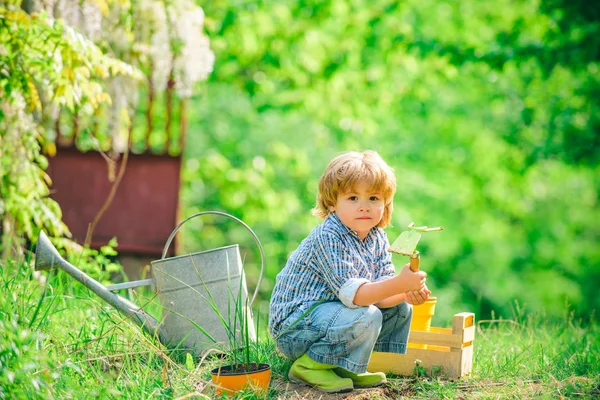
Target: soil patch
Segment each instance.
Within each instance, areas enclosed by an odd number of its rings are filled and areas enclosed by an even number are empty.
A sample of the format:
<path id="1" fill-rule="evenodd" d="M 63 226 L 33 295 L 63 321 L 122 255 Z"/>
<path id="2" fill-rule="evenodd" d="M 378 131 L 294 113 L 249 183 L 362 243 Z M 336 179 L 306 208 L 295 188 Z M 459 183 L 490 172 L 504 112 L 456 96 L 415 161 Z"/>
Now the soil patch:
<path id="1" fill-rule="evenodd" d="M 327 394 L 317 389 L 283 380 L 279 378 L 272 378 L 271 387 L 275 388 L 279 393 L 278 400 L 297 400 L 301 399 L 306 400 L 368 400 L 372 399 L 387 400 L 396 400 L 401 397 L 409 395 L 411 393 L 402 393 L 398 390 L 391 387 L 389 383 L 381 387 L 366 389 L 356 389 L 349 393 L 333 394 Z"/>

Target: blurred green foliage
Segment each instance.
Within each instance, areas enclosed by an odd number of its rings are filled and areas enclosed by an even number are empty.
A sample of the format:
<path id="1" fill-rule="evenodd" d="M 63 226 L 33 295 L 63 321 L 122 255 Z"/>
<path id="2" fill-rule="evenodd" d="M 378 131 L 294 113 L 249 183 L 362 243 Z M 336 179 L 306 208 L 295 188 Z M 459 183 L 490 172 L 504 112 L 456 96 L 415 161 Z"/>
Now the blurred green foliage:
<path id="1" fill-rule="evenodd" d="M 524 304 L 526 309 L 560 317 L 567 303 L 583 316 L 599 309 L 600 301 L 595 294 L 600 281 L 599 213 L 598 202 L 600 148 L 598 104 L 600 100 L 600 4 L 577 0 L 478 2 L 352 0 L 259 2 L 220 0 L 200 3 L 206 15 L 205 25 L 216 60 L 211 80 L 198 86 L 200 94 L 186 104 L 190 120 L 183 166 L 182 217 L 204 210 L 221 209 L 245 220 L 261 238 L 267 255 L 264 282 L 260 289 L 261 312 L 265 312 L 275 278 L 289 255 L 319 221 L 310 215 L 319 176 L 330 158 L 346 150 L 375 149 L 395 168 L 399 183 L 392 226 L 387 230 L 391 241 L 410 223 L 445 226 L 443 234 L 426 236 L 420 245 L 429 285 L 439 299 L 435 317 L 446 320 L 455 312 L 469 310 L 484 318 L 494 315 L 511 316 L 513 304 Z M 97 84 L 109 69 L 115 75 L 132 73 L 121 60 L 111 58 L 76 31 L 23 14 L 19 2 L 9 1 L 2 25 L 6 43 L 0 50 L 2 106 L 0 216 L 3 221 L 4 249 L 9 248 L 8 234 L 34 238 L 42 227 L 57 229 L 56 236 L 66 232 L 54 203 L 48 202 L 40 138 L 47 127 L 30 118 L 40 113 L 41 94 L 74 108 L 72 70 L 83 61 L 90 85 L 82 101 L 88 105 L 106 101 Z M 226 221 L 200 220 L 184 228 L 182 250 L 206 249 L 235 242 L 243 245 L 251 285 L 257 281 L 258 253 L 245 228 Z M 134 152 L 144 135 L 149 96 L 142 87 L 140 106 L 133 117 Z M 153 134 L 166 128 L 165 94 L 158 94 L 151 118 Z M 49 57 L 42 63 L 34 55 L 50 47 L 65 53 L 70 61 L 57 70 Z M 177 121 L 184 103 L 173 108 L 173 146 L 178 146 Z M 153 151 L 163 147 L 159 142 L 150 141 Z M 395 255 L 397 267 L 407 261 Z M 107 116 L 101 113 L 102 124 L 108 124 Z M 68 114 L 60 123 L 70 125 Z M 86 130 L 81 139 L 92 138 Z"/>
<path id="2" fill-rule="evenodd" d="M 111 100 L 100 83 L 110 77 L 122 77 L 141 78 L 141 72 L 120 60 L 105 54 L 93 43 L 80 33 L 61 22 L 50 19 L 44 14 L 32 17 L 21 9 L 19 0 L 0 1 L 0 249 L 5 259 L 13 251 L 18 254 L 26 247 L 26 240 L 33 241 L 44 228 L 52 238 L 69 235 L 68 229 L 61 221 L 62 215 L 58 204 L 48 197 L 51 182 L 45 171 L 48 166 L 48 161 L 44 154 L 54 154 L 56 144 L 43 140 L 49 129 L 42 116 L 52 109 L 47 100 L 51 98 L 55 106 L 59 105 L 73 112 L 83 104 L 81 116 L 93 114 L 94 109 Z M 42 152 L 42 143 L 47 148 Z"/>
<path id="3" fill-rule="evenodd" d="M 0 399 L 52 399 L 51 383 L 56 377 L 54 371 L 56 367 L 55 362 L 49 354 L 41 349 L 46 336 L 38 331 L 47 311 L 41 307 L 45 293 L 38 282 L 32 279 L 32 270 L 28 268 L 21 268 L 19 264 L 9 260 L 0 259 L 0 288 L 2 292 L 0 299 L 0 362 Z M 25 292 L 24 285 L 30 290 Z"/>
<path id="4" fill-rule="evenodd" d="M 264 310 L 276 277 L 290 253 L 320 220 L 310 215 L 320 174 L 329 160 L 344 150 L 375 149 L 395 168 L 399 184 L 392 227 L 386 230 L 392 242 L 408 223 L 445 227 L 444 233 L 426 236 L 421 242 L 422 266 L 429 275 L 428 284 L 438 298 L 436 317 L 445 324 L 454 312 L 475 311 L 480 319 L 496 315 L 510 316 L 516 300 L 531 312 L 543 310 L 551 317 L 561 315 L 567 303 L 583 316 L 600 307 L 596 294 L 600 279 L 599 213 L 598 203 L 600 143 L 598 106 L 600 89 L 598 5 L 587 2 L 537 1 L 434 1 L 333 0 L 268 2 L 224 1 L 200 2 L 207 16 L 206 25 L 216 59 L 213 75 L 190 106 L 190 124 L 183 166 L 182 216 L 199 211 L 217 209 L 232 213 L 253 227 L 263 242 L 268 260 L 260 293 Z M 257 280 L 257 252 L 243 228 L 201 221 L 183 229 L 184 249 L 210 248 L 235 242 L 246 248 L 250 282 Z M 407 261 L 399 256 L 393 260 L 399 267 Z"/>

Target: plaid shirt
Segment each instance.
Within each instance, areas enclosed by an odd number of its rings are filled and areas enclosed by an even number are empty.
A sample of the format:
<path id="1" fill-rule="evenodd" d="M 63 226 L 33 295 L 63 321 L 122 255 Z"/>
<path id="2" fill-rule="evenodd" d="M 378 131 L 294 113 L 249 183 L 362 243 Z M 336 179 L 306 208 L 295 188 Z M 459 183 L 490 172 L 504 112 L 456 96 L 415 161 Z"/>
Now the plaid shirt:
<path id="1" fill-rule="evenodd" d="M 286 327 L 295 321 L 286 321 L 290 315 L 298 310 L 305 311 L 319 301 L 340 301 L 349 308 L 359 307 L 352 302 L 359 287 L 365 283 L 388 279 L 396 274 L 391 255 L 388 251 L 389 243 L 386 233 L 379 227 L 373 227 L 363 242 L 357 233 L 342 223 L 338 216 L 332 213 L 303 240 L 297 250 L 293 252 L 284 268 L 277 276 L 270 303 L 269 327 L 271 335 L 275 337 Z"/>

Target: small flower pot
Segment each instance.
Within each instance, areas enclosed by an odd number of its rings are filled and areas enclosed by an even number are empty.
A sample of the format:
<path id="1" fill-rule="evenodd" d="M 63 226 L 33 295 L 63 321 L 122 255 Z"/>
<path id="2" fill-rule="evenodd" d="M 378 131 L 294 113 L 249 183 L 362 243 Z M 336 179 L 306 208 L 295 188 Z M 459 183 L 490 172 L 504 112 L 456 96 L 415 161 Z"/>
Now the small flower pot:
<path id="1" fill-rule="evenodd" d="M 210 371 L 213 384 L 218 386 L 216 391 L 219 396 L 224 392 L 229 396 L 233 395 L 237 392 L 242 390 L 249 389 L 255 392 L 266 394 L 269 386 L 271 374 L 271 366 L 268 364 L 249 363 L 251 364 L 241 364 L 234 366 L 230 365 L 218 367 Z"/>
<path id="2" fill-rule="evenodd" d="M 427 301 L 422 304 L 413 306 L 413 314 L 410 329 L 420 331 L 430 332 L 431 326 L 431 321 L 435 311 L 435 305 L 437 302 L 437 297 L 430 297 Z M 428 345 L 420 344 L 415 344 L 409 343 L 408 346 L 410 348 L 415 348 L 426 349 Z"/>

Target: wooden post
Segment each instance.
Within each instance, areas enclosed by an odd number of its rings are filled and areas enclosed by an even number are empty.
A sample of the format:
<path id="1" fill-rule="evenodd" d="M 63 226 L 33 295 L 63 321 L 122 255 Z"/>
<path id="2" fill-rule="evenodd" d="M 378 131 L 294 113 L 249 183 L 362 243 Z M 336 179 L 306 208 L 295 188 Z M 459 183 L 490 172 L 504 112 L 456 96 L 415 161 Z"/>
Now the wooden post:
<path id="1" fill-rule="evenodd" d="M 474 317 L 474 313 L 463 312 L 455 315 L 453 319 L 452 330 L 453 335 L 459 335 L 461 339 L 460 340 L 462 344 L 460 348 L 452 348 L 451 351 L 459 354 L 458 376 L 462 376 L 471 372 L 472 368 L 473 343 L 475 334 Z"/>

